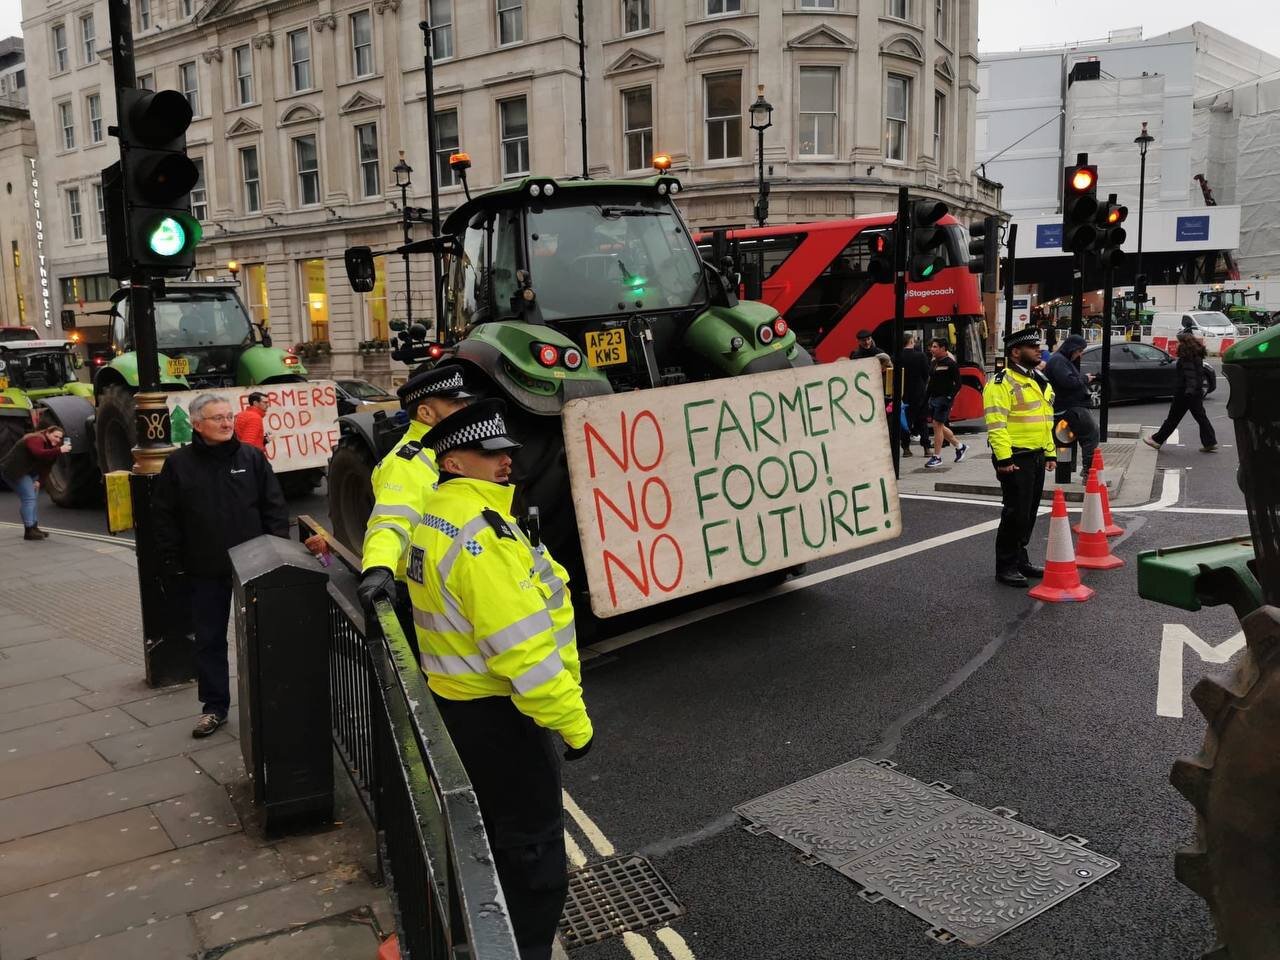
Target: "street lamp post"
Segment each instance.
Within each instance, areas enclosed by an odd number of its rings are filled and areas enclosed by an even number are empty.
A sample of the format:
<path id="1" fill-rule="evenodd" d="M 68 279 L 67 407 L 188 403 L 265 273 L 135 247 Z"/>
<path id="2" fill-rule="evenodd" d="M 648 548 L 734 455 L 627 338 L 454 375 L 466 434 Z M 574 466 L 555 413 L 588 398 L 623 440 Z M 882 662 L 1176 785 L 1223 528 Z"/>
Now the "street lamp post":
<path id="1" fill-rule="evenodd" d="M 751 129 L 756 131 L 758 144 L 758 194 L 755 211 L 755 218 L 759 227 L 765 227 L 768 217 L 768 200 L 769 186 L 765 179 L 764 152 L 764 133 L 772 124 L 771 118 L 773 107 L 764 97 L 764 84 L 757 84 L 757 97 L 750 109 Z M 759 241 L 757 248 L 756 295 L 762 297 L 763 273 L 764 268 L 763 255 L 763 241 Z"/>
<path id="2" fill-rule="evenodd" d="M 395 185 L 400 189 L 402 199 L 401 203 L 403 242 L 406 247 L 411 242 L 410 225 L 410 209 L 407 203 L 407 192 L 411 182 L 412 167 L 406 163 L 404 151 L 399 152 L 399 160 L 393 169 Z M 407 250 L 402 254 L 405 269 L 406 303 L 405 319 L 407 328 L 412 325 L 411 277 L 410 268 L 410 257 Z"/>
<path id="3" fill-rule="evenodd" d="M 1142 294 L 1141 299 L 1135 297 L 1135 312 L 1140 322 L 1142 305 L 1145 300 L 1145 277 L 1142 264 L 1143 250 L 1143 229 L 1145 190 L 1145 169 L 1148 146 L 1155 139 L 1148 132 L 1148 123 L 1143 121 L 1140 135 L 1133 141 L 1139 145 L 1140 161 L 1137 249 L 1135 276 L 1135 286 L 1139 286 Z M 1138 282 L 1141 277 L 1143 282 Z"/>

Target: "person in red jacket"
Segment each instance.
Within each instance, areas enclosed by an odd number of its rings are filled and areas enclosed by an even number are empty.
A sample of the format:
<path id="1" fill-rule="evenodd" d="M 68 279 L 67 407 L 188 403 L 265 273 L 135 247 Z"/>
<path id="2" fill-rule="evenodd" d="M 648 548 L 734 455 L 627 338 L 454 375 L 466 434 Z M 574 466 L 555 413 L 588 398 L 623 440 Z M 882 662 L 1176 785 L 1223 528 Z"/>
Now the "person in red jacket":
<path id="1" fill-rule="evenodd" d="M 267 438 L 264 426 L 264 418 L 269 405 L 269 398 L 261 392 L 253 392 L 247 397 L 248 405 L 235 419 L 234 434 L 239 441 L 265 451 L 265 442 Z"/>
<path id="2" fill-rule="evenodd" d="M 20 513 L 24 528 L 24 540 L 42 540 L 50 536 L 39 529 L 37 515 L 38 492 L 42 481 L 46 480 L 57 458 L 71 449 L 61 427 L 50 427 L 43 430 L 25 435 L 18 440 L 0 462 L 0 470 L 5 480 L 19 495 Z"/>

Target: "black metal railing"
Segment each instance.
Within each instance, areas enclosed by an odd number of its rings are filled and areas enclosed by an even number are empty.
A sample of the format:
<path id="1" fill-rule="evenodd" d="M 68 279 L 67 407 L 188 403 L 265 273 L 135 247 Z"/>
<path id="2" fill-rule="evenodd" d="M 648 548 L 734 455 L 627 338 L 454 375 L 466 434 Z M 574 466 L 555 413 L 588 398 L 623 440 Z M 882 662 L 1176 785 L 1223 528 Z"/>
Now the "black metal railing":
<path id="1" fill-rule="evenodd" d="M 299 517 L 300 539 L 322 533 L 330 545 L 330 656 L 334 745 L 369 814 L 377 834 L 380 867 L 389 888 L 402 960 L 467 957 L 476 960 L 515 960 L 519 955 L 474 791 L 390 603 L 377 604 L 378 623 L 370 630 L 354 596 L 359 562 L 310 517 Z"/>

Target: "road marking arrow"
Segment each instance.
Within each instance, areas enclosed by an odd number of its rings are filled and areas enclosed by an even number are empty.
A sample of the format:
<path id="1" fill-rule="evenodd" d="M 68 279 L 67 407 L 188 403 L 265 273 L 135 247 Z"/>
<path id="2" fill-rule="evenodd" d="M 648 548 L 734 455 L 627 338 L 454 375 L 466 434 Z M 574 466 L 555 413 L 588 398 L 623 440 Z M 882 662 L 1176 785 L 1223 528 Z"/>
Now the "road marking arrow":
<path id="1" fill-rule="evenodd" d="M 1163 624 L 1156 711 L 1158 716 L 1177 718 L 1183 717 L 1184 684 L 1183 671 L 1183 648 L 1190 647 L 1204 663 L 1222 664 L 1228 662 L 1246 645 L 1243 630 L 1215 646 L 1201 639 L 1190 628 L 1181 624 Z"/>

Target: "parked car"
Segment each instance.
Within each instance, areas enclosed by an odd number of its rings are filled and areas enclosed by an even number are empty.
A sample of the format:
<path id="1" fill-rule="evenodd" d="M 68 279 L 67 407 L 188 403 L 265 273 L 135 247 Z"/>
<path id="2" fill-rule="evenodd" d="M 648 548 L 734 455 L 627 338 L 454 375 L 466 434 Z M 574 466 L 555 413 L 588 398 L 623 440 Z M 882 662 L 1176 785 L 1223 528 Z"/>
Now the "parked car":
<path id="1" fill-rule="evenodd" d="M 1110 375 L 1110 398 L 1112 402 L 1120 401 L 1168 398 L 1174 394 L 1176 378 L 1176 359 L 1152 345 L 1134 342 L 1113 342 L 1111 350 Z M 1100 344 L 1087 347 L 1081 358 L 1080 367 L 1082 372 L 1099 375 L 1089 388 L 1091 405 L 1096 408 L 1101 406 L 1102 386 L 1100 376 L 1101 372 L 1102 348 Z M 1205 395 L 1213 392 L 1216 387 L 1216 373 L 1213 367 L 1205 362 L 1208 384 Z"/>
<path id="2" fill-rule="evenodd" d="M 348 415 L 367 405 L 391 402 L 397 402 L 397 397 L 377 385 L 362 379 L 340 379 L 335 381 L 339 416 Z"/>

